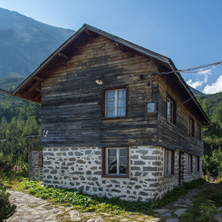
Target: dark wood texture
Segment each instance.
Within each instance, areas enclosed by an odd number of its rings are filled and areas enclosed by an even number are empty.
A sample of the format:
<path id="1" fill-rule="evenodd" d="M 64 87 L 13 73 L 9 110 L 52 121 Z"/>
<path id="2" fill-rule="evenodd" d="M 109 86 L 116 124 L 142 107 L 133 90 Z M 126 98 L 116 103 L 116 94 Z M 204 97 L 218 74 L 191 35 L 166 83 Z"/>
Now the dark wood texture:
<path id="1" fill-rule="evenodd" d="M 158 100 L 158 144 L 163 147 L 173 150 L 178 150 L 182 152 L 188 153 L 199 156 L 202 156 L 203 152 L 203 141 L 199 140 L 198 136 L 192 137 L 189 132 L 189 127 L 190 129 L 189 122 L 191 116 L 194 120 L 194 124 L 199 124 L 202 128 L 203 125 L 198 113 L 192 106 L 191 101 L 183 103 L 189 99 L 179 86 L 176 81 L 178 81 L 171 75 L 159 75 L 158 84 L 159 93 Z M 177 112 L 176 119 L 176 127 L 168 123 L 166 119 L 166 103 L 168 95 L 171 95 L 175 101 L 177 105 L 176 114 Z M 197 135 L 196 131 L 194 135 Z M 195 131 L 197 128 L 195 126 Z"/>
<path id="2" fill-rule="evenodd" d="M 101 147 L 143 145 L 153 145 L 157 144 L 157 115 L 148 116 L 146 112 L 146 104 L 149 102 L 157 102 L 158 92 L 158 88 L 157 77 L 153 76 L 152 73 L 157 72 L 158 70 L 155 62 L 148 57 L 131 50 L 122 51 L 116 43 L 102 36 L 93 36 L 86 43 L 79 46 L 78 52 L 69 59 L 66 63 L 55 66 L 48 71 L 46 79 L 41 83 L 42 97 L 42 130 L 48 130 L 48 134 L 46 138 L 42 137 L 42 146 L 47 147 L 70 147 L 68 146 L 91 147 L 96 146 Z M 115 119 L 102 119 L 103 98 L 102 93 L 104 89 L 118 87 L 126 85 L 128 89 L 128 110 L 126 118 Z M 98 86 L 95 81 L 102 78 L 103 84 Z M 140 75 L 145 75 L 150 74 L 152 75 L 141 80 Z M 147 85 L 148 80 L 151 83 Z"/>

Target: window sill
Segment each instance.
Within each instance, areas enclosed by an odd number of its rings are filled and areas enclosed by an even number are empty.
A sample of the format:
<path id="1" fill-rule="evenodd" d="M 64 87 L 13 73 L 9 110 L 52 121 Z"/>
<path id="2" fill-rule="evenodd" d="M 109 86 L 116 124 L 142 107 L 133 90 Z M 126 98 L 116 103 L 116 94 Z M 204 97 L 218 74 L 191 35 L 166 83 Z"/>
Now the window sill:
<path id="1" fill-rule="evenodd" d="M 168 125 L 173 126 L 171 127 L 176 128 L 176 125 L 167 121 L 166 121 Z"/>
<path id="2" fill-rule="evenodd" d="M 102 120 L 113 120 L 126 119 L 128 117 L 126 116 L 122 117 L 110 117 L 112 118 L 107 117 L 103 117 Z"/>
<path id="3" fill-rule="evenodd" d="M 129 178 L 129 175 L 111 175 L 105 174 L 107 175 L 102 175 L 103 178 Z"/>
<path id="4" fill-rule="evenodd" d="M 168 174 L 163 176 L 165 177 L 163 178 L 170 178 L 174 177 L 174 174 Z"/>

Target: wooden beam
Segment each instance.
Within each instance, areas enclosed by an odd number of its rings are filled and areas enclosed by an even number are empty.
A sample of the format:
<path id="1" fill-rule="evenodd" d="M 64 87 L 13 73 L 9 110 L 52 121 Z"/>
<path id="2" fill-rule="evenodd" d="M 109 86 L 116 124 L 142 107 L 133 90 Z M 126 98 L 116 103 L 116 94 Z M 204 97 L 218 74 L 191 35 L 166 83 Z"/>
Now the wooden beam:
<path id="1" fill-rule="evenodd" d="M 39 94 L 37 94 L 34 98 L 35 101 L 37 101 L 41 96 L 40 92 Z"/>
<path id="2" fill-rule="evenodd" d="M 12 95 L 12 93 L 7 91 L 3 89 L 0 89 L 0 92 L 10 95 Z"/>
<path id="3" fill-rule="evenodd" d="M 59 51 L 58 56 L 67 60 L 70 58 L 64 54 L 60 52 Z"/>
<path id="4" fill-rule="evenodd" d="M 87 30 L 86 28 L 85 33 L 90 36 L 91 35 L 94 33 L 88 29 Z"/>
<path id="5" fill-rule="evenodd" d="M 38 81 L 42 82 L 44 79 L 37 76 L 35 76 L 34 79 Z"/>
<path id="6" fill-rule="evenodd" d="M 32 91 L 32 90 L 38 88 L 36 87 L 40 88 L 37 86 L 41 83 L 38 82 L 36 82 L 22 95 L 25 96 Z"/>

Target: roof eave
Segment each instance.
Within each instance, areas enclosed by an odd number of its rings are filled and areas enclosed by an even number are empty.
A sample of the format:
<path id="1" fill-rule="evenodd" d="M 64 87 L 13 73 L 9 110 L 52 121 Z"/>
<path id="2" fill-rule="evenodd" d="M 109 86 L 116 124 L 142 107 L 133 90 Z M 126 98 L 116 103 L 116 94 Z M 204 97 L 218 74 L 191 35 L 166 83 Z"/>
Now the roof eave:
<path id="1" fill-rule="evenodd" d="M 195 103 L 201 112 L 204 117 L 206 121 L 204 125 L 210 125 L 210 121 L 208 117 L 203 110 L 196 98 L 190 89 L 181 76 L 178 71 L 176 67 L 172 61 L 173 60 L 169 59 L 169 66 L 170 66 L 174 73 L 177 77 L 183 86 L 189 94 L 192 99 Z"/>

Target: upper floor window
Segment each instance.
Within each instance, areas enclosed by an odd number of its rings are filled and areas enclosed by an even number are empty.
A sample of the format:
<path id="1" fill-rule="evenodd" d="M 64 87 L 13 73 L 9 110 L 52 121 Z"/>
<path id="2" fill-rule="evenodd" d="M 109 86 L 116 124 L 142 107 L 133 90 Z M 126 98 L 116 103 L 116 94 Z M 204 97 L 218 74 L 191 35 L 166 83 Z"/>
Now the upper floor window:
<path id="1" fill-rule="evenodd" d="M 164 160 L 165 174 L 166 175 L 170 175 L 174 174 L 174 151 L 169 150 L 165 150 Z"/>
<path id="2" fill-rule="evenodd" d="M 201 138 L 202 131 L 201 133 L 201 128 L 200 124 L 197 124 L 197 137 L 201 142 L 202 136 Z"/>
<path id="3" fill-rule="evenodd" d="M 168 95 L 167 100 L 167 121 L 172 124 L 176 125 L 176 104 L 175 100 L 174 100 L 170 97 Z"/>
<path id="4" fill-rule="evenodd" d="M 121 148 L 104 148 L 103 155 L 103 176 L 112 177 L 128 177 L 129 169 L 128 165 L 129 153 L 129 149 L 124 147 L 119 147 Z"/>
<path id="5" fill-rule="evenodd" d="M 194 137 L 195 135 L 195 124 L 194 119 L 190 117 L 190 121 L 189 125 L 190 129 L 190 136 Z"/>
<path id="6" fill-rule="evenodd" d="M 107 118 L 124 117 L 126 116 L 126 88 L 124 89 L 106 90 L 105 93 L 105 117 Z"/>

